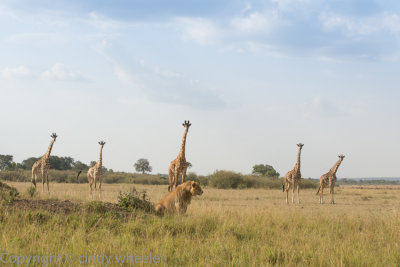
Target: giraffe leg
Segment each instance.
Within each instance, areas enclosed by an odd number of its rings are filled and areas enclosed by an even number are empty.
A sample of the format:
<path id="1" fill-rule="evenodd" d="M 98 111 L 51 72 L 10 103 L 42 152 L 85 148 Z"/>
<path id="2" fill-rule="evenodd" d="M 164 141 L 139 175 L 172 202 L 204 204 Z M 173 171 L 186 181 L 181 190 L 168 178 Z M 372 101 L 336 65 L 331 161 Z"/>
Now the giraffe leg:
<path id="1" fill-rule="evenodd" d="M 102 180 L 102 176 L 103 175 L 99 176 L 99 196 L 101 199 L 101 190 Z"/>
<path id="2" fill-rule="evenodd" d="M 36 190 L 36 175 L 34 171 L 32 171 L 32 176 L 31 181 L 35 188 Z"/>
<path id="3" fill-rule="evenodd" d="M 45 182 L 44 177 L 44 171 L 43 169 L 41 173 L 42 175 L 42 193 L 44 193 L 44 186 Z"/>
<path id="4" fill-rule="evenodd" d="M 89 199 L 92 195 L 92 183 L 93 179 L 90 168 L 87 173 L 88 182 L 89 188 Z"/>
<path id="5" fill-rule="evenodd" d="M 320 188 L 320 204 L 323 204 L 323 194 L 324 186 L 322 183 L 320 186 L 321 190 Z"/>
<path id="6" fill-rule="evenodd" d="M 293 178 L 292 187 L 292 204 L 294 204 L 294 200 L 295 188 L 295 182 Z"/>
<path id="7" fill-rule="evenodd" d="M 300 204 L 299 189 L 300 191 L 300 181 L 301 180 L 297 181 L 297 192 L 298 204 Z"/>
<path id="8" fill-rule="evenodd" d="M 178 180 L 179 174 L 179 170 L 176 166 L 174 174 L 174 179 L 175 189 L 178 185 Z"/>
<path id="9" fill-rule="evenodd" d="M 185 181 L 186 177 L 187 165 L 186 165 L 183 171 L 182 176 L 182 185 Z"/>
<path id="10" fill-rule="evenodd" d="M 334 204 L 334 183 L 332 183 L 330 187 L 330 199 L 331 197 L 330 201 L 330 204 Z"/>
<path id="11" fill-rule="evenodd" d="M 93 182 L 93 178 L 91 177 L 89 181 L 89 197 L 93 198 L 92 191 Z"/>
<path id="12" fill-rule="evenodd" d="M 174 172 L 172 166 L 170 166 L 168 170 L 169 178 L 169 184 L 168 191 L 171 192 L 172 192 L 174 180 Z"/>
<path id="13" fill-rule="evenodd" d="M 286 204 L 288 204 L 288 196 L 289 192 L 290 184 L 288 181 L 286 184 Z"/>
<path id="14" fill-rule="evenodd" d="M 50 194 L 49 187 L 49 183 L 48 174 L 46 171 L 46 182 L 47 184 L 48 194 Z"/>
<path id="15" fill-rule="evenodd" d="M 93 183 L 94 181 L 94 199 L 96 197 L 96 193 L 97 181 L 96 172 L 94 175 L 93 181 L 94 179 Z M 92 196 L 93 198 L 93 195 Z"/>

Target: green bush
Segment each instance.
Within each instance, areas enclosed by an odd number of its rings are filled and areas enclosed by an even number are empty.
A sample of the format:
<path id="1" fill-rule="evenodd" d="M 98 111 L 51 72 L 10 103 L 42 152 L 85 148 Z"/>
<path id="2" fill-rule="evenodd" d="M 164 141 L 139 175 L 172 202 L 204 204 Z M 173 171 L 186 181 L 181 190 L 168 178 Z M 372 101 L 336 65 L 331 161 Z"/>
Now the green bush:
<path id="1" fill-rule="evenodd" d="M 209 184 L 209 177 L 207 176 L 198 176 L 197 178 L 199 183 L 200 183 L 201 186 L 208 186 Z"/>
<path id="2" fill-rule="evenodd" d="M 146 212 L 153 212 L 154 208 L 154 206 L 149 200 L 146 191 L 144 190 L 140 192 L 136 190 L 133 186 L 129 192 L 123 192 L 125 193 L 120 192 L 118 198 L 118 202 L 119 206 L 129 211 L 138 210 L 142 210 Z"/>
<path id="3" fill-rule="evenodd" d="M 6 184 L 0 181 L 0 202 L 3 203 L 12 203 L 18 197 L 19 193 L 17 189 Z"/>
<path id="4" fill-rule="evenodd" d="M 169 183 L 169 179 L 159 176 L 145 175 L 141 175 L 139 176 L 135 176 L 137 177 L 133 178 L 133 183 L 137 184 L 162 185 L 168 185 Z"/>
<path id="5" fill-rule="evenodd" d="M 217 171 L 209 177 L 209 185 L 216 188 L 221 189 L 225 189 L 234 188 L 232 189 L 238 188 L 239 184 L 243 183 L 243 178 L 241 174 L 230 171 Z"/>
<path id="6" fill-rule="evenodd" d="M 29 186 L 31 187 L 28 187 L 26 191 L 27 195 L 31 198 L 35 197 L 35 196 L 37 193 L 36 188 L 33 186 Z"/>
<path id="7" fill-rule="evenodd" d="M 215 188 L 224 189 L 233 188 L 231 189 L 239 188 L 237 189 L 254 188 L 282 189 L 283 182 L 283 178 L 278 179 L 271 177 L 262 176 L 254 175 L 244 175 L 230 171 L 216 171 L 215 173 L 207 177 L 198 177 L 200 184 L 205 186 L 208 185 Z M 305 189 L 308 188 L 317 188 L 318 184 L 315 180 L 307 179 L 302 179 L 300 187 Z"/>
<path id="8" fill-rule="evenodd" d="M 319 186 L 319 181 L 315 179 L 303 179 L 305 178 L 301 179 L 301 182 L 300 187 L 303 189 L 311 188 L 313 189 L 317 189 Z"/>
<path id="9" fill-rule="evenodd" d="M 104 214 L 105 213 L 109 210 L 108 209 L 105 202 L 97 201 L 91 201 L 87 203 L 85 203 L 85 207 L 88 212 Z"/>

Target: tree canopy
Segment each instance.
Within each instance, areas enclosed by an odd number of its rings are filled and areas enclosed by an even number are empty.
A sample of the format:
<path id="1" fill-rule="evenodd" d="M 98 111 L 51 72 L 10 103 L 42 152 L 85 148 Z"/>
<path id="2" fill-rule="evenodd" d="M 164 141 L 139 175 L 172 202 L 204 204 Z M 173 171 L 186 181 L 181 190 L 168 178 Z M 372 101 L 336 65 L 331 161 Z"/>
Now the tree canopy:
<path id="1" fill-rule="evenodd" d="M 0 155 L 0 170 L 4 170 L 5 169 L 10 168 L 12 167 L 14 163 L 13 160 L 13 156 L 11 155 Z"/>
<path id="2" fill-rule="evenodd" d="M 258 165 L 254 165 L 253 168 L 252 173 L 264 176 L 273 177 L 277 178 L 281 175 L 271 166 L 266 164 L 256 164 Z"/>
<path id="3" fill-rule="evenodd" d="M 146 172 L 150 172 L 152 171 L 152 167 L 150 165 L 149 161 L 146 159 L 142 158 L 138 160 L 134 165 L 136 171 L 141 172 L 144 174 Z"/>

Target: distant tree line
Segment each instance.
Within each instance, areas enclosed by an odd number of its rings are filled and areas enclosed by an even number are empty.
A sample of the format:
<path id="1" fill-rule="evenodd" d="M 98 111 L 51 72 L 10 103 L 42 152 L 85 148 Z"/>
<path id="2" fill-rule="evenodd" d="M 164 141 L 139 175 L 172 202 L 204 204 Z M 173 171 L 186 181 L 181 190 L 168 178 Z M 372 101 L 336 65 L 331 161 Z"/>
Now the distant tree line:
<path id="1" fill-rule="evenodd" d="M 91 161 L 90 166 L 85 164 L 80 161 L 75 161 L 72 157 L 68 157 L 50 156 L 50 169 L 59 170 L 73 170 L 77 171 L 80 170 L 84 171 L 87 170 L 97 162 L 95 161 Z M 0 170 L 15 170 L 19 169 L 30 170 L 35 162 L 41 158 L 39 157 L 30 157 L 24 160 L 20 163 L 14 163 L 12 155 L 0 155 Z M 107 171 L 107 168 L 103 166 L 103 171 Z"/>

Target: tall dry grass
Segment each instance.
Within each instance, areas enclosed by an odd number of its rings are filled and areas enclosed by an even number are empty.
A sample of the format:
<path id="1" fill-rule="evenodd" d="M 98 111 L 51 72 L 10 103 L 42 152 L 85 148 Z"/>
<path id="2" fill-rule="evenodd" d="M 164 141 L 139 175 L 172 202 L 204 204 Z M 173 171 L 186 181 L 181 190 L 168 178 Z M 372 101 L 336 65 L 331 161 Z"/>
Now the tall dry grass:
<path id="1" fill-rule="evenodd" d="M 169 265 L 231 266 L 274 266 L 278 265 L 303 266 L 398 266 L 400 262 L 400 194 L 400 188 L 384 189 L 356 189 L 348 187 L 340 187 L 336 189 L 335 205 L 325 204 L 320 206 L 315 190 L 300 190 L 301 205 L 286 205 L 284 193 L 279 190 L 251 189 L 239 190 L 221 190 L 210 188 L 204 188 L 204 195 L 194 198 L 185 216 L 160 217 L 139 212 L 131 219 L 118 218 L 106 213 L 90 213 L 62 215 L 43 211 L 8 211 L 4 209 L 0 213 L 0 250 L 15 254 L 41 254 L 58 253 L 76 255 L 91 255 L 103 253 L 114 256 L 128 253 L 135 255 L 162 254 Z M 83 202 L 90 201 L 88 193 L 88 185 L 68 184 L 51 184 L 51 195 L 39 193 L 38 198 L 49 198 L 70 199 Z M 120 191 L 128 191 L 132 185 L 114 184 L 103 185 L 101 200 L 115 202 Z M 139 190 L 146 189 L 152 202 L 156 202 L 168 192 L 166 186 L 154 186 L 134 185 Z M 24 195 L 30 183 L 7 183 L 17 188 Z"/>

